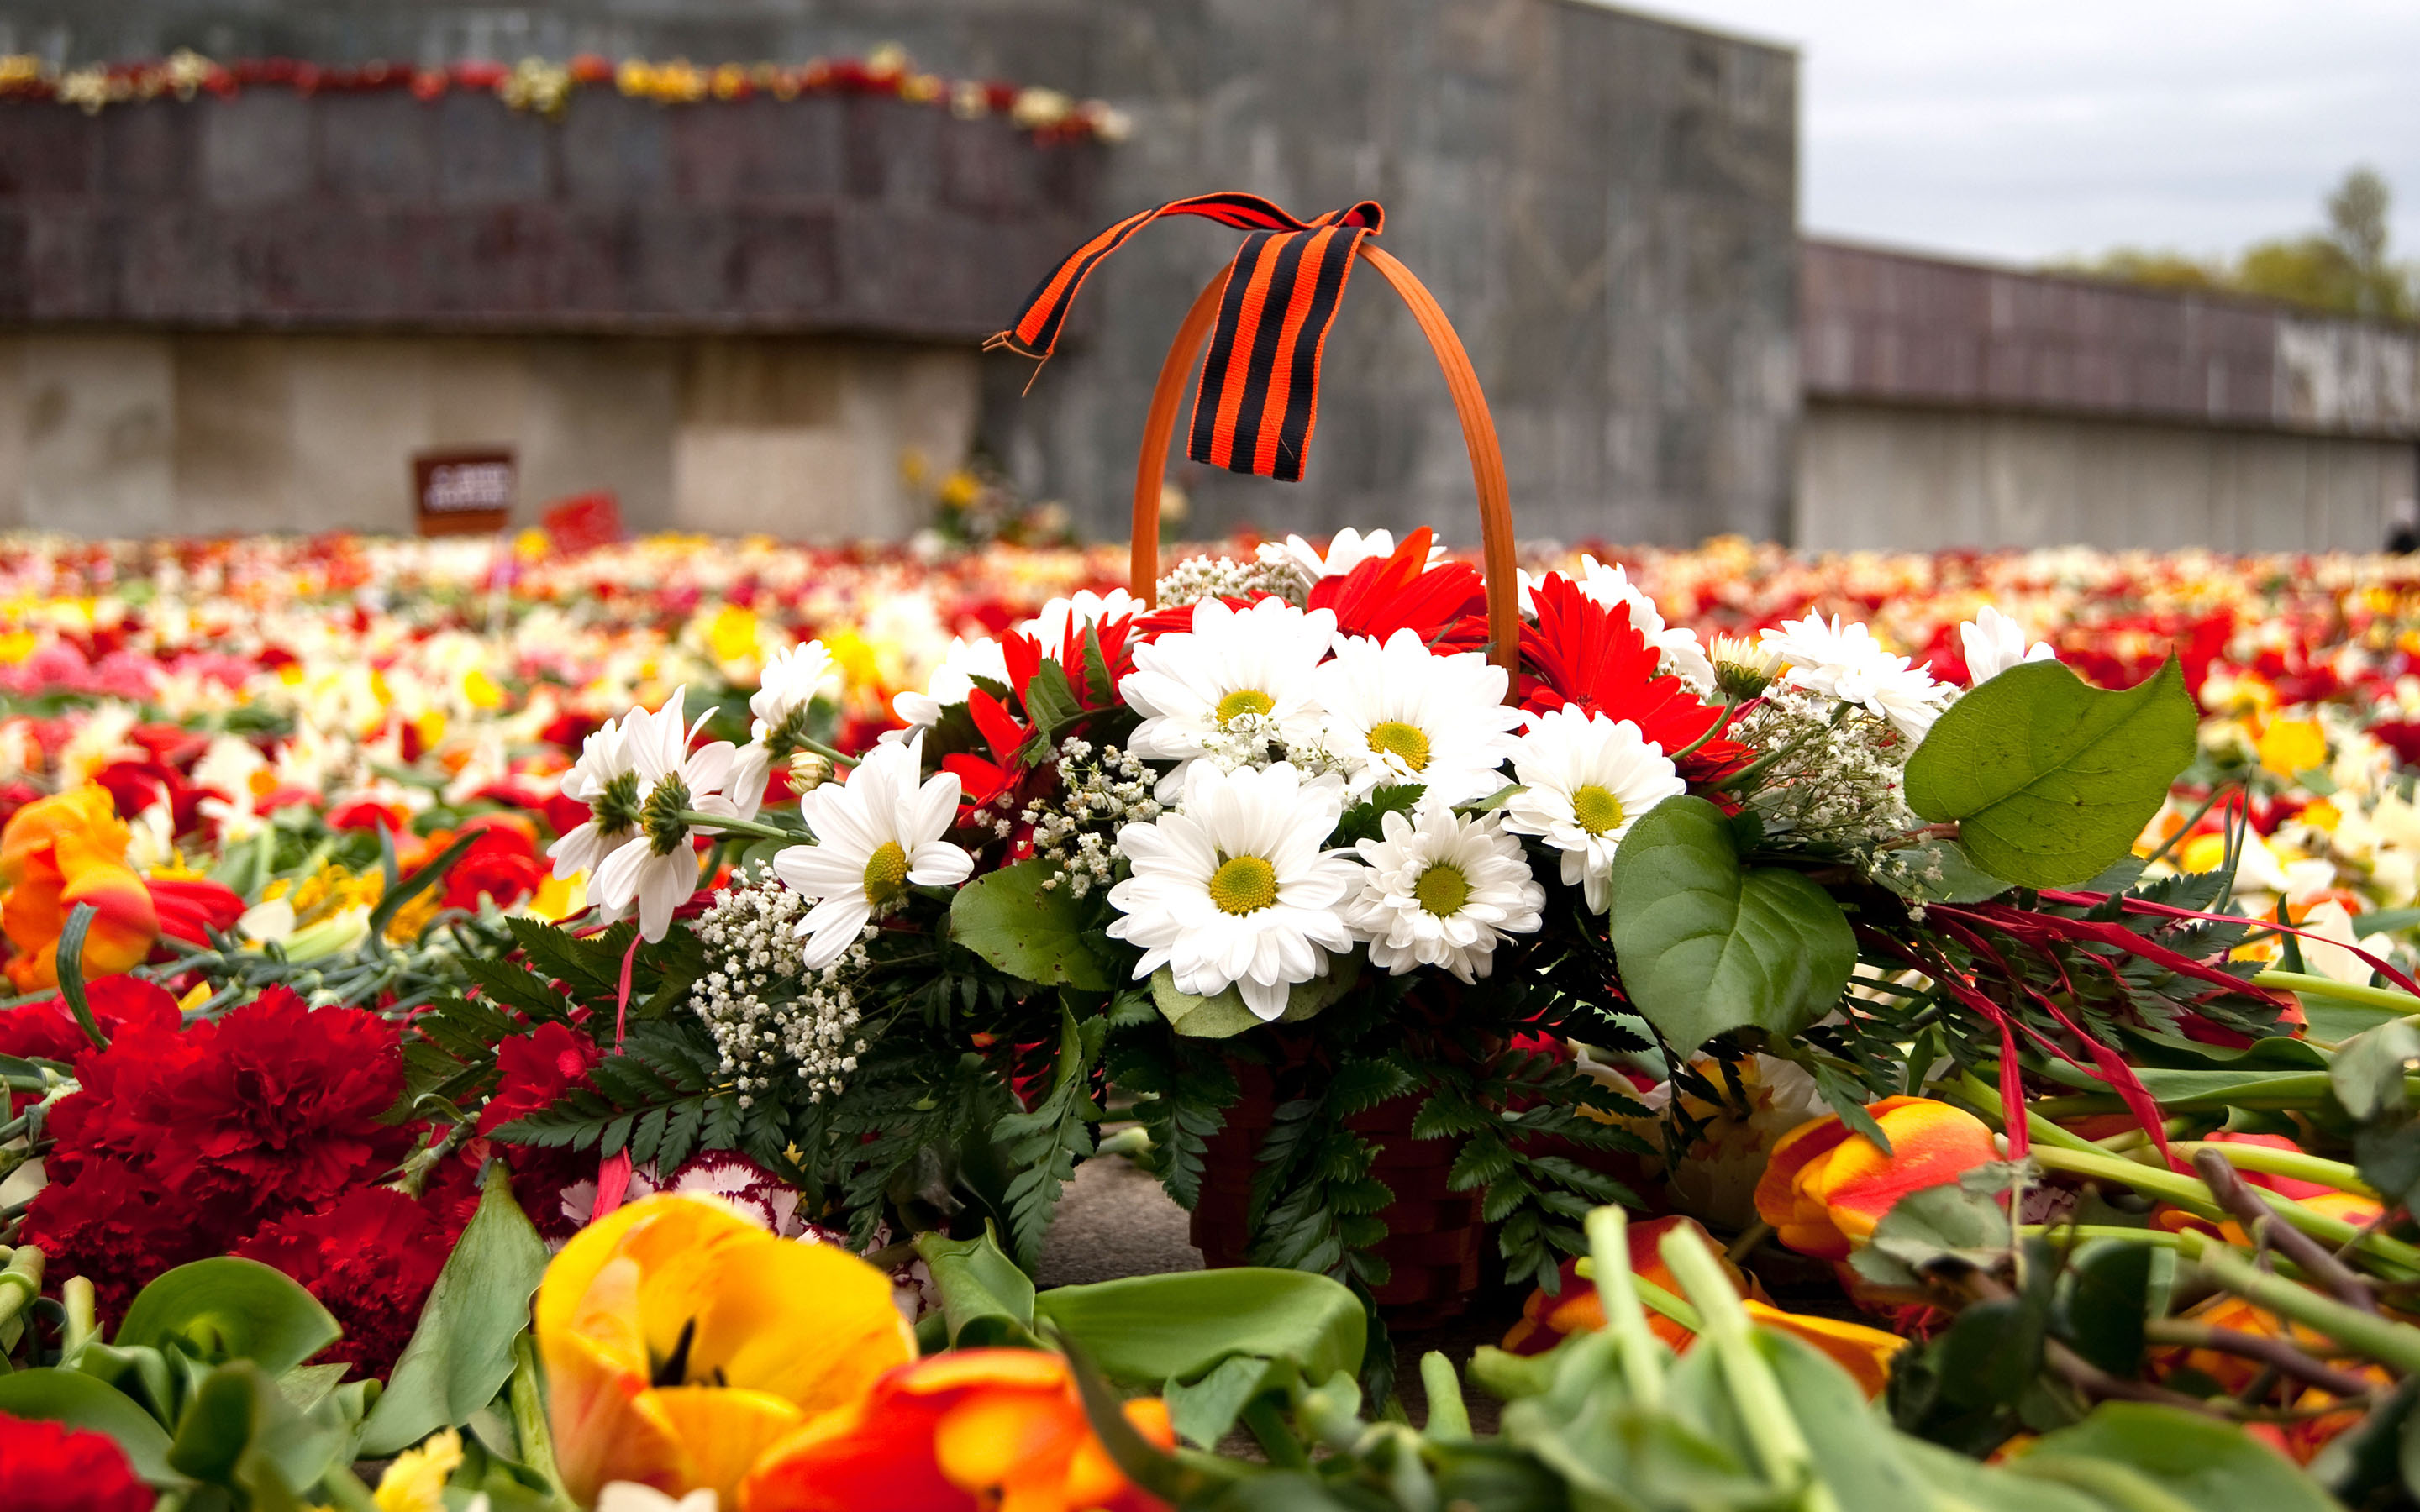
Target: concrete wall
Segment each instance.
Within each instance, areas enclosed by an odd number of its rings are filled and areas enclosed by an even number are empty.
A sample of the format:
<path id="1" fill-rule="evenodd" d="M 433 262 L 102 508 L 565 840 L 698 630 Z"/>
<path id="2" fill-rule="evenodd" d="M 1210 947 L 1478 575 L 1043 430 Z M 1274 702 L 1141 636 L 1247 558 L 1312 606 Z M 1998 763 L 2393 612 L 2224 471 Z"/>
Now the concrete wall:
<path id="1" fill-rule="evenodd" d="M 101 535 L 348 528 L 409 532 L 414 528 L 409 457 L 422 448 L 508 443 L 520 460 L 519 517 L 531 520 L 552 499 L 602 487 L 616 490 L 630 524 L 824 540 L 905 536 L 923 520 L 926 506 L 902 484 L 903 454 L 954 459 L 971 443 L 980 393 L 975 356 L 962 349 L 831 338 L 517 338 L 103 332 L 0 335 L 0 525 Z"/>
<path id="2" fill-rule="evenodd" d="M 1792 54 L 1576 0 L 8 0 L 0 42 L 71 63 L 195 48 L 218 57 L 283 54 L 328 63 L 599 54 L 711 61 L 860 54 L 894 39 L 942 74 L 1005 79 L 1111 100 L 1134 118 L 1133 138 L 1106 154 L 1091 199 L 1093 224 L 1177 196 L 1229 187 L 1256 191 L 1305 214 L 1376 197 L 1390 214 L 1385 243 L 1430 285 L 1469 346 L 1502 433 L 1516 515 L 1526 534 L 1684 543 L 1725 529 L 1768 537 L 1787 529 L 1795 380 L 1796 86 Z M 1065 499 L 1096 533 L 1122 536 L 1135 446 L 1151 382 L 1185 304 L 1235 247 L 1235 233 L 1194 222 L 1156 227 L 1105 265 L 1086 289 L 1061 357 L 1024 397 L 1028 365 L 1002 355 L 985 360 L 983 438 L 1033 493 Z M 1201 531 L 1252 521 L 1319 532 L 1342 525 L 1437 523 L 1457 540 L 1476 535 L 1467 464 L 1444 385 L 1406 315 L 1369 278 L 1357 279 L 1326 349 L 1325 391 L 1307 481 L 1292 486 L 1181 468 Z M 1051 258 L 1021 240 L 997 248 L 999 325 Z"/>
<path id="3" fill-rule="evenodd" d="M 1810 400 L 1800 424 L 1793 544 L 1810 549 L 2091 546 L 2167 549 L 2190 546 L 2239 551 L 2373 550 L 2386 540 L 2390 510 L 2420 490 L 2420 451 L 2410 442 L 2153 422 Z"/>

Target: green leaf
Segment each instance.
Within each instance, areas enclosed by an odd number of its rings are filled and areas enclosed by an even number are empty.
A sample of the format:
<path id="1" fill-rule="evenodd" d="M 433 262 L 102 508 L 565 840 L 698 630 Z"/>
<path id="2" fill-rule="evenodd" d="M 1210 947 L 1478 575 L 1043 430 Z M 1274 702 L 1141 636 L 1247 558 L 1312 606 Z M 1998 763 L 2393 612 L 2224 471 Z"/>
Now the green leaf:
<path id="1" fill-rule="evenodd" d="M 2055 661 L 2031 662 L 2010 669 L 1962 697 L 1942 715 L 1906 765 L 1906 801 L 1920 817 L 1934 823 L 1958 822 L 1962 842 L 1980 867 L 2013 883 L 2039 887 L 2065 887 L 2086 880 L 2127 853 L 2196 749 L 2197 711 L 2173 656 L 2158 673 L 2130 690 L 2096 690 Z"/>
<path id="2" fill-rule="evenodd" d="M 272 1377 L 287 1372 L 341 1337 L 342 1330 L 331 1314 L 299 1284 L 268 1265 L 232 1257 L 215 1257 L 177 1267 L 147 1284 L 132 1302 L 113 1343 L 120 1349 L 150 1348 L 166 1351 L 172 1343 L 204 1363 L 248 1359 Z"/>
<path id="3" fill-rule="evenodd" d="M 1367 1316 L 1362 1304 L 1348 1288 L 1325 1276 L 1298 1271 L 1243 1267 L 1145 1276 L 1049 1289 L 1035 1299 L 1034 1315 L 1076 1340 L 1112 1381 L 1158 1388 L 1164 1381 L 1196 1382 L 1225 1360 L 1241 1354 L 1288 1362 L 1308 1381 L 1358 1373 L 1366 1342 Z"/>
<path id="4" fill-rule="evenodd" d="M 1925 903 L 1962 903 L 1986 901 L 2009 890 L 2011 884 L 1978 866 L 1968 852 L 1956 839 L 1933 839 L 1890 853 L 1890 866 L 1877 871 L 1876 878 L 1903 898 Z"/>
<path id="5" fill-rule="evenodd" d="M 1927 1188 L 1900 1198 L 1881 1219 L 1869 1242 L 1851 1257 L 1851 1265 L 1861 1277 L 1885 1285 L 1909 1287 L 1921 1285 L 1918 1269 L 1943 1257 L 1958 1257 L 1987 1269 L 2008 1250 L 2013 1238 L 2006 1212 L 1992 1193 L 1971 1189 L 1962 1182 Z"/>
<path id="6" fill-rule="evenodd" d="M 1674 796 L 1640 818 L 1621 843 L 1612 870 L 1611 933 L 1624 989 L 1638 1011 L 1683 1055 L 1725 1030 L 1752 1026 L 1782 1038 L 1792 1037 L 1832 1010 L 1845 987 L 1856 959 L 1855 940 L 1838 903 L 1802 873 L 1773 868 L 1744 869 L 1726 815 L 1706 799 Z"/>
<path id="7" fill-rule="evenodd" d="M 934 1230 L 917 1235 L 913 1245 L 927 1264 L 945 1315 L 948 1345 L 954 1349 L 1033 1344 L 1034 1288 L 1031 1278 L 1001 1249 L 990 1230 L 973 1239 L 955 1242 Z"/>
<path id="8" fill-rule="evenodd" d="M 977 878 L 956 891 L 951 909 L 952 937 L 1005 973 L 1031 982 L 1066 985 L 1088 991 L 1108 991 L 1113 986 L 1107 968 L 1088 945 L 1092 909 L 1087 901 L 1075 898 L 1063 884 L 1047 889 L 1041 885 L 1057 874 L 1057 868 L 1039 858 L 1019 862 Z"/>
<path id="9" fill-rule="evenodd" d="M 2121 1379 L 2132 1379 L 2141 1365 L 2154 1252 L 2149 1245 L 2111 1241 L 2097 1241 L 2083 1247 L 2069 1267 L 2071 1284 L 2065 1309 L 2067 1339 L 2088 1363 Z"/>
<path id="10" fill-rule="evenodd" d="M 1291 1366 L 1255 1356 L 1231 1355 L 1195 1383 L 1171 1381 L 1161 1392 L 1171 1412 L 1172 1426 L 1180 1437 L 1202 1448 L 1215 1448 L 1250 1401 L 1267 1391 L 1286 1389 L 1295 1379 Z"/>
<path id="11" fill-rule="evenodd" d="M 56 1422 L 106 1434 L 124 1451 L 136 1474 L 156 1487 L 184 1484 L 184 1479 L 169 1467 L 167 1457 L 171 1441 L 167 1430 L 133 1399 L 102 1381 L 80 1371 L 43 1367 L 0 1376 L 0 1412 L 21 1418 Z"/>
<path id="12" fill-rule="evenodd" d="M 2194 1512 L 2335 1512 L 2335 1502 L 2281 1455 L 2250 1439 L 2240 1427 L 2201 1414 L 2155 1404 L 2105 1401 L 2081 1423 L 2045 1435 L 2009 1467 L 2016 1473 L 2093 1491 L 2110 1470 L 2131 1473 Z"/>
<path id="13" fill-rule="evenodd" d="M 1344 810 L 1328 842 L 1334 847 L 1349 847 L 1363 840 L 1382 839 L 1384 816 L 1391 811 L 1408 816 L 1425 792 L 1424 784 L 1380 784 L 1367 797 Z"/>
<path id="14" fill-rule="evenodd" d="M 1154 973 L 1150 982 L 1154 1002 L 1176 1034 L 1198 1039 L 1226 1039 L 1241 1034 L 1264 1023 L 1245 1005 L 1237 989 L 1231 986 L 1213 997 L 1202 997 L 1176 989 L 1170 968 L 1163 966 Z M 1362 957 L 1358 950 L 1348 956 L 1332 957 L 1326 974 L 1290 988 L 1286 1008 L 1276 1022 L 1295 1023 L 1311 1019 L 1347 994 L 1359 980 Z"/>
<path id="15" fill-rule="evenodd" d="M 195 1480 L 241 1492 L 256 1512 L 302 1507 L 298 1493 L 316 1485 L 343 1458 L 348 1435 L 333 1400 L 307 1413 L 296 1410 L 268 1374 L 250 1362 L 239 1360 L 217 1366 L 199 1381 L 167 1454 L 171 1468 Z"/>
<path id="16" fill-rule="evenodd" d="M 513 1372 L 515 1338 L 529 1325 L 531 1301 L 548 1262 L 547 1248 L 511 1196 L 508 1173 L 501 1160 L 491 1163 L 479 1206 L 438 1276 L 414 1332 L 363 1429 L 360 1454 L 372 1458 L 397 1453 L 440 1428 L 459 1424 L 492 1399 Z"/>
<path id="17" fill-rule="evenodd" d="M 2367 1120 L 2387 1112 L 2402 1112 L 2407 1103 L 2405 1077 L 2408 1066 L 2420 1057 L 2420 1033 L 2399 1019 L 2392 1019 L 2342 1043 L 2329 1067 L 2329 1084 L 2348 1114 L 2357 1120 Z"/>

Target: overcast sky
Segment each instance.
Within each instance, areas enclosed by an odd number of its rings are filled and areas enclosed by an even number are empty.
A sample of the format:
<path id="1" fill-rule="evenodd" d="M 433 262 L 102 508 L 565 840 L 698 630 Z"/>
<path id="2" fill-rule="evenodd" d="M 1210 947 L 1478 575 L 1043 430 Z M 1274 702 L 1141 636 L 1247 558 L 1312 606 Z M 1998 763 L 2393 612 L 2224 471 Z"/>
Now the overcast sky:
<path id="1" fill-rule="evenodd" d="M 2395 187 L 2394 242 L 2400 258 L 2420 258 L 2420 0 L 1648 0 L 1661 13 L 1797 46 L 1802 61 L 1802 221 L 1810 231 L 2019 262 L 2127 244 L 2231 254 L 2252 239 L 2318 225 L 2321 194 L 2354 162 L 2374 164 Z"/>

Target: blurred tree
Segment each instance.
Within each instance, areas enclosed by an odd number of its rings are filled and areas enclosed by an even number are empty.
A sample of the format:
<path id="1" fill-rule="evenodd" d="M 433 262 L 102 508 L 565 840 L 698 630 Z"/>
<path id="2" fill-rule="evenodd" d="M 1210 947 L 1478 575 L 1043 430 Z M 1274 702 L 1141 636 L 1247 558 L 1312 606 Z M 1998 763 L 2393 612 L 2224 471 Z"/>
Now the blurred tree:
<path id="1" fill-rule="evenodd" d="M 2381 174 L 2366 166 L 2353 168 L 2323 202 L 2329 224 L 2324 231 L 2264 240 L 2248 248 L 2233 267 L 2176 252 L 2118 248 L 2096 257 L 2055 265 L 2062 270 L 2167 289 L 2210 289 L 2273 299 L 2330 313 L 2396 320 L 2420 319 L 2420 267 L 2399 266 L 2389 257 L 2392 190 Z"/>

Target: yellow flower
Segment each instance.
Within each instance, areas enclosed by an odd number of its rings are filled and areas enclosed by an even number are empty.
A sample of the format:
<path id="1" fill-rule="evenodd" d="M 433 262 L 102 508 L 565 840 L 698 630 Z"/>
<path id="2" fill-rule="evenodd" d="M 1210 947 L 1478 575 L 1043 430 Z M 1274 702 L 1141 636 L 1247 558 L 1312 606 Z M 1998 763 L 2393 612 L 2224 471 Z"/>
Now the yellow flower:
<path id="1" fill-rule="evenodd" d="M 832 1245 L 782 1240 L 718 1201 L 690 1195 L 661 1194 L 633 1203 L 577 1234 L 551 1264 L 535 1300 L 535 1333 L 551 1388 L 550 1412 L 564 1484 L 584 1504 L 610 1481 L 631 1481 L 676 1495 L 709 1488 L 726 1506 L 761 1452 L 813 1417 L 858 1402 L 886 1371 L 914 1357 L 913 1338 L 893 1304 L 889 1278 L 862 1260 Z"/>
<path id="2" fill-rule="evenodd" d="M 444 1512 L 442 1490 L 446 1482 L 463 1461 L 464 1456 L 458 1433 L 450 1427 L 434 1434 L 416 1448 L 403 1452 L 389 1466 L 381 1477 L 374 1497 L 379 1512 Z"/>
<path id="3" fill-rule="evenodd" d="M 2316 718 L 2282 718 L 2272 720 L 2258 738 L 2257 747 L 2261 766 L 2279 777 L 2291 779 L 2301 772 L 2326 765 L 2328 757 L 2327 737 Z"/>

